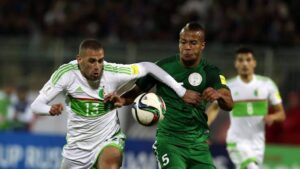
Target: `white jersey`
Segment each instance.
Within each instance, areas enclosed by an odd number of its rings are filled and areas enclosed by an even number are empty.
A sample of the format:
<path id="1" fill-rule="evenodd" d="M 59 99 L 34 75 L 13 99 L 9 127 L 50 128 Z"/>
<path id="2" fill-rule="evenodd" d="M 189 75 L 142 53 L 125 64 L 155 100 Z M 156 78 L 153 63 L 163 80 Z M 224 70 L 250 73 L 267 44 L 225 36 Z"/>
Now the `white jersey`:
<path id="1" fill-rule="evenodd" d="M 76 61 L 60 66 L 52 75 L 50 79 L 41 90 L 40 94 L 48 97 L 59 92 L 64 92 L 68 98 L 67 103 L 66 112 L 68 113 L 67 136 L 67 143 L 64 147 L 63 152 L 63 157 L 82 163 L 89 163 L 91 159 L 95 160 L 99 149 L 98 148 L 102 142 L 110 138 L 120 130 L 120 128 L 116 111 L 111 103 L 104 103 L 103 100 L 105 95 L 114 91 L 123 84 L 131 80 L 145 75 L 145 70 L 140 64 L 133 64 L 127 65 L 104 62 L 104 67 L 102 76 L 100 82 L 100 86 L 96 89 L 92 89 L 89 85 L 87 79 L 81 74 Z M 74 154 L 74 149 L 79 149 L 84 153 L 78 153 Z M 93 155 L 96 157 L 86 157 Z"/>
<path id="2" fill-rule="evenodd" d="M 231 124 L 227 134 L 227 143 L 235 143 L 241 141 L 245 141 L 250 140 L 252 144 L 264 144 L 265 138 L 265 124 L 263 120 L 264 116 L 268 113 L 268 104 L 275 105 L 281 103 L 281 98 L 278 89 L 276 85 L 270 78 L 258 75 L 254 75 L 253 80 L 248 83 L 243 82 L 239 76 L 236 77 L 228 81 L 228 87 L 230 88 L 234 104 L 233 110 L 230 113 L 230 120 Z"/>

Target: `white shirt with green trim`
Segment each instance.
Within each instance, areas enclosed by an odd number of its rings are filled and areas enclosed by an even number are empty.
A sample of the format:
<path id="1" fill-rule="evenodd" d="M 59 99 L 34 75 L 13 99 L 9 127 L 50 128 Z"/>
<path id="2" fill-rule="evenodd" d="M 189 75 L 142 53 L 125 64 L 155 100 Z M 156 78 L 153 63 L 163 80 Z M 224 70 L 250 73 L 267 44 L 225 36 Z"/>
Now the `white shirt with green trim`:
<path id="1" fill-rule="evenodd" d="M 229 80 L 228 83 L 228 87 L 230 88 L 234 104 L 233 110 L 230 113 L 230 126 L 227 135 L 227 143 L 230 143 L 248 140 L 253 143 L 257 142 L 259 144 L 265 141 L 265 124 L 263 120 L 264 116 L 268 114 L 268 104 L 275 105 L 281 103 L 281 99 L 280 94 L 276 85 L 270 78 L 258 75 L 254 75 L 252 81 L 248 83 L 243 82 L 239 76 Z"/>
<path id="2" fill-rule="evenodd" d="M 64 147 L 63 152 L 63 157 L 82 163 L 89 163 L 91 159 L 96 159 L 96 157 L 89 157 L 92 155 L 97 155 L 98 146 L 107 139 L 111 138 L 114 134 L 120 130 L 117 114 L 112 103 L 104 103 L 103 100 L 105 95 L 116 90 L 125 83 L 129 81 L 146 75 L 151 73 L 154 77 L 170 86 L 179 95 L 183 96 L 186 90 L 170 76 L 160 68 L 154 64 L 149 62 L 144 62 L 133 64 L 120 64 L 104 62 L 104 67 L 102 76 L 100 80 L 100 86 L 96 89 L 92 89 L 89 85 L 87 79 L 81 74 L 76 60 L 59 67 L 52 75 L 50 79 L 40 91 L 40 94 L 32 104 L 31 107 L 37 114 L 49 115 L 49 111 L 51 107 L 47 104 L 61 92 L 65 93 L 67 98 L 67 105 L 64 110 L 68 113 L 67 136 L 67 143 Z M 80 150 L 80 153 L 73 154 L 74 150 Z"/>

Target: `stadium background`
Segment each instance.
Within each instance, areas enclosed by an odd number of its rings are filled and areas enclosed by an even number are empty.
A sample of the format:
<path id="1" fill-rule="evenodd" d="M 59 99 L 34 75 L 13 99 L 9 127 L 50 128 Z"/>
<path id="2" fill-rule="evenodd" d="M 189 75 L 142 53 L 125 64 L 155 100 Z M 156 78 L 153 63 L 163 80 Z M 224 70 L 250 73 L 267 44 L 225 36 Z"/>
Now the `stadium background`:
<path id="1" fill-rule="evenodd" d="M 99 0 L 0 0 L 0 85 L 3 90 L 7 85 L 11 87 L 28 86 L 30 90 L 28 97 L 30 101 L 36 96 L 38 91 L 58 66 L 75 58 L 80 41 L 86 38 L 97 38 L 103 42 L 107 61 L 126 63 L 131 63 L 141 61 L 152 61 L 172 55 L 178 51 L 178 33 L 181 27 L 188 21 L 198 21 L 205 26 L 207 34 L 207 45 L 204 53 L 204 57 L 221 68 L 227 78 L 234 76 L 235 72 L 233 65 L 234 51 L 240 44 L 246 44 L 253 47 L 258 61 L 257 73 L 269 76 L 277 83 L 281 91 L 288 118 L 284 124 L 274 126 L 267 129 L 267 140 L 268 144 L 265 168 L 300 168 L 300 125 L 295 125 L 300 118 L 300 98 L 299 94 L 300 84 L 299 76 L 300 70 L 300 13 L 298 9 L 300 5 L 300 1 L 294 0 L 230 0 L 226 1 L 208 0 L 180 0 L 164 1 L 152 0 L 148 1 L 134 0 L 119 1 Z M 66 114 L 59 117 L 39 117 L 30 122 L 32 127 L 28 130 L 20 132 L 13 129 L 2 130 L 0 134 L 0 168 L 58 168 L 60 157 L 60 149 L 64 143 L 64 135 L 66 131 Z M 138 125 L 132 119 L 128 107 L 121 110 L 119 114 L 123 128 L 128 137 L 123 168 L 134 169 L 149 169 L 156 168 L 156 162 L 151 153 L 151 146 L 155 133 L 155 127 L 146 128 Z M 224 148 L 224 140 L 228 126 L 228 114 L 223 111 L 212 125 L 212 135 L 210 140 L 216 164 L 218 169 L 232 168 Z"/>

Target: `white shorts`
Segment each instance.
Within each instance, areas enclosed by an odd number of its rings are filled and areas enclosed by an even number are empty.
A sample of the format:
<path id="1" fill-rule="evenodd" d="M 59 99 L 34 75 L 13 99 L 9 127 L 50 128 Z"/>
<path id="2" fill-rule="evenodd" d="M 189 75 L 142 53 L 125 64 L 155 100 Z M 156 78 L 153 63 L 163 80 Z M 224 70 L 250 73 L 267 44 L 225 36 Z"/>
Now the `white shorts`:
<path id="1" fill-rule="evenodd" d="M 61 169 L 89 169 L 93 167 L 102 151 L 105 147 L 112 146 L 118 148 L 122 153 L 124 149 L 125 138 L 126 138 L 124 134 L 121 132 L 116 133 L 113 137 L 106 140 L 99 145 L 96 149 L 92 151 L 88 151 L 77 148 L 71 149 L 73 150 L 68 150 L 69 152 L 67 153 L 71 154 L 70 153 L 80 157 L 80 160 L 72 160 L 64 157 L 61 164 Z"/>
<path id="2" fill-rule="evenodd" d="M 251 143 L 247 142 L 240 141 L 236 142 L 233 142 L 227 143 L 227 150 L 230 157 L 232 161 L 235 165 L 237 169 L 244 168 L 250 163 L 253 162 L 257 163 L 260 167 L 262 165 L 264 156 L 265 145 L 264 143 L 258 144 Z"/>

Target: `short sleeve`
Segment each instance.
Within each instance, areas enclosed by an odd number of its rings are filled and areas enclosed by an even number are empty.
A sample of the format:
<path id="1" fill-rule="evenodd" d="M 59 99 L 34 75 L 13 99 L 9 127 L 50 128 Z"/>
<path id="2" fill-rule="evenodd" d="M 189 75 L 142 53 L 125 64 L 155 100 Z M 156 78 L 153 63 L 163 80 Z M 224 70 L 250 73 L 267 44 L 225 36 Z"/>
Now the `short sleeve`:
<path id="1" fill-rule="evenodd" d="M 270 104 L 273 105 L 280 104 L 282 101 L 280 93 L 277 86 L 273 81 L 274 80 L 269 79 L 267 85 L 268 85 L 269 97 L 268 96 Z"/>
<path id="2" fill-rule="evenodd" d="M 207 87 L 211 87 L 215 89 L 225 88 L 229 89 L 227 85 L 226 78 L 220 73 L 220 69 L 214 66 L 209 66 L 211 67 L 206 68 L 207 76 Z"/>

